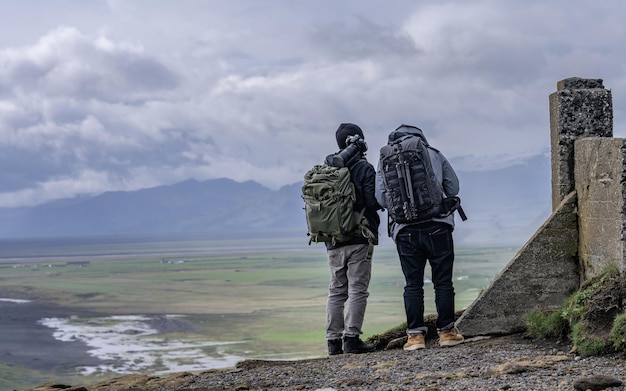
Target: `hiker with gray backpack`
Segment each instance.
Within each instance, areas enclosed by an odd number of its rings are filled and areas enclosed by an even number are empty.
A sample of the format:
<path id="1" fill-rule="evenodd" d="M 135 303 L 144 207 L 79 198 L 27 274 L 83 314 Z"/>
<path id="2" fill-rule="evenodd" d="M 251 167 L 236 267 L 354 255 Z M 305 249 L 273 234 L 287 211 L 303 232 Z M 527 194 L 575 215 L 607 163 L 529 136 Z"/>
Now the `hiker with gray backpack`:
<path id="1" fill-rule="evenodd" d="M 463 336 L 456 331 L 455 324 L 454 289 L 452 279 L 453 275 L 454 251 L 452 232 L 454 228 L 454 212 L 457 211 L 462 219 L 466 219 L 458 197 L 459 181 L 455 171 L 442 153 L 429 145 L 421 129 L 408 125 L 402 125 L 388 135 L 388 144 L 381 148 L 376 179 L 376 198 L 388 213 L 388 233 L 395 242 L 405 280 L 404 303 L 407 322 L 407 341 L 403 348 L 406 352 L 426 348 L 425 339 L 428 329 L 424 321 L 424 275 L 426 263 L 430 263 L 435 294 L 435 302 L 438 317 L 436 323 L 440 347 L 454 346 L 464 342 Z"/>
<path id="2" fill-rule="evenodd" d="M 360 338 L 367 303 L 372 264 L 371 263 L 374 245 L 378 244 L 378 230 L 380 219 L 377 212 L 381 207 L 375 198 L 375 168 L 364 158 L 367 147 L 361 127 L 351 123 L 342 123 L 336 131 L 336 140 L 340 151 L 326 157 L 325 163 L 314 167 L 306 173 L 302 193 L 308 228 L 309 242 L 322 242 L 326 245 L 330 274 L 330 279 L 326 310 L 326 328 L 325 335 L 329 355 L 348 353 L 367 353 L 375 350 L 375 345 L 363 342 Z"/>

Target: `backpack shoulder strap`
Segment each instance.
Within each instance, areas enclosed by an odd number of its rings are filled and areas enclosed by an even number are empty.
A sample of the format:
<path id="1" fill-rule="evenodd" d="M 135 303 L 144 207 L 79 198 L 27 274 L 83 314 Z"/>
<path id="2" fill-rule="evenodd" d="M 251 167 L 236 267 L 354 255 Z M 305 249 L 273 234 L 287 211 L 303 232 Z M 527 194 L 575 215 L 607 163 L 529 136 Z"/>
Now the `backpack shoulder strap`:
<path id="1" fill-rule="evenodd" d="M 350 170 L 351 173 L 353 167 L 355 167 L 357 163 L 364 161 L 366 161 L 368 160 L 364 157 L 362 156 L 358 159 L 356 159 L 352 162 L 351 162 L 349 166 L 346 167 Z"/>
<path id="2" fill-rule="evenodd" d="M 360 235 L 368 239 L 368 242 L 373 243 L 375 239 L 375 235 L 369 228 L 369 224 L 367 218 L 365 217 L 366 207 L 363 207 L 358 213 L 358 217 L 356 221 L 358 222 L 356 228 L 355 228 Z M 362 155 L 361 158 L 354 161 L 348 168 L 351 171 L 357 163 L 368 160 Z"/>
<path id="3" fill-rule="evenodd" d="M 433 147 L 429 145 L 427 145 L 427 148 L 432 150 L 438 153 L 440 152 L 438 149 Z"/>

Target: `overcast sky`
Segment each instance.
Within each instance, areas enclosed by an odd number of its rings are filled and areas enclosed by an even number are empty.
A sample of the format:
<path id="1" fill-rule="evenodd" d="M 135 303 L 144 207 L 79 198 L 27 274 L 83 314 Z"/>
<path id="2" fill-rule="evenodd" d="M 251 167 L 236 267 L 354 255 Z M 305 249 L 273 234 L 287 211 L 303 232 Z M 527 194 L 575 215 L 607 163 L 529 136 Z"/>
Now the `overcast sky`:
<path id="1" fill-rule="evenodd" d="M 374 164 L 388 133 L 403 122 L 422 127 L 431 144 L 443 151 L 460 171 L 492 169 L 518 163 L 536 155 L 549 153 L 549 94 L 556 90 L 556 82 L 569 77 L 601 78 L 613 94 L 616 138 L 626 136 L 624 117 L 626 109 L 626 2 L 619 0 L 598 1 L 546 0 L 501 1 L 333 0 L 302 1 L 284 0 L 30 0 L 26 1 L 0 0 L 0 207 L 33 205 L 59 198 L 117 190 L 133 190 L 195 178 L 199 180 L 226 177 L 239 181 L 252 179 L 272 189 L 301 181 L 306 170 L 337 149 L 333 133 L 341 122 L 355 122 L 363 128 L 370 151 L 367 158 Z"/>

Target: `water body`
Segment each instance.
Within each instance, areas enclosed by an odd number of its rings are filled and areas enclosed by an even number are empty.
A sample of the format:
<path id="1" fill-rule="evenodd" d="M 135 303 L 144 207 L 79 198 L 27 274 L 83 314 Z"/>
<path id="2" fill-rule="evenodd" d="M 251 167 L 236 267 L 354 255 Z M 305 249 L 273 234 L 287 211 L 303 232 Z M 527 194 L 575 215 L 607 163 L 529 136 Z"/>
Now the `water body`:
<path id="1" fill-rule="evenodd" d="M 77 314 L 76 310 L 8 297 L 0 299 L 0 362 L 19 367 L 24 367 L 47 372 L 51 368 L 56 368 L 61 371 L 73 371 L 78 362 L 86 366 L 96 366 L 101 364 L 101 360 L 88 353 L 89 347 L 84 341 L 76 340 L 62 341 L 55 337 L 50 328 L 41 323 L 42 319 L 50 317 L 68 317 Z M 83 317 L 91 314 L 82 312 Z M 0 298 L 5 293 L 0 290 Z"/>
<path id="2" fill-rule="evenodd" d="M 89 355 L 100 360 L 97 365 L 81 365 L 75 369 L 83 375 L 91 375 L 95 373 L 117 373 L 121 374 L 143 372 L 158 374 L 173 372 L 192 371 L 233 366 L 244 358 L 229 354 L 221 350 L 221 346 L 239 343 L 240 342 L 217 342 L 172 338 L 162 334 L 160 328 L 170 331 L 174 330 L 185 331 L 185 324 L 177 323 L 182 316 L 160 316 L 127 315 L 123 316 L 95 317 L 80 317 L 74 316 L 67 318 L 52 317 L 40 319 L 39 323 L 53 330 L 52 335 L 56 340 L 64 342 L 79 342 L 85 345 Z"/>
<path id="3" fill-rule="evenodd" d="M 191 334 L 183 334 L 187 331 L 192 331 L 186 322 L 177 317 L 163 316 L 102 316 L 64 307 L 43 304 L 28 300 L 0 296 L 0 365 L 10 368 L 23 368 L 40 373 L 37 380 L 10 375 L 19 384 L 14 384 L 0 375 L 0 385 L 8 385 L 12 389 L 30 388 L 48 381 L 65 382 L 77 376 L 88 376 L 92 382 L 117 375 L 133 373 L 146 373 L 154 375 L 186 371 L 198 371 L 214 368 L 231 367 L 245 358 L 224 352 L 223 347 L 239 342 L 214 342 L 189 338 Z M 181 339 L 175 339 L 167 335 L 172 332 L 181 332 Z"/>

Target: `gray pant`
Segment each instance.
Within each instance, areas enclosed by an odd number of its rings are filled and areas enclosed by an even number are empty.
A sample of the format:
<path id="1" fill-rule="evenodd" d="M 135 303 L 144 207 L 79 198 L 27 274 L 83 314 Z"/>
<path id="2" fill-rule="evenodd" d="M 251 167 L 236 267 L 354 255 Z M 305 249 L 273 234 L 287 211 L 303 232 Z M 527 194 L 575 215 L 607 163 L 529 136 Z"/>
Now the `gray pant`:
<path id="1" fill-rule="evenodd" d="M 326 333 L 325 339 L 338 339 L 344 336 L 352 337 L 361 335 L 365 311 L 369 294 L 368 290 L 371 274 L 371 257 L 370 244 L 357 244 L 339 247 L 328 251 L 328 255 L 330 271 L 330 281 L 326 312 L 327 316 Z"/>

